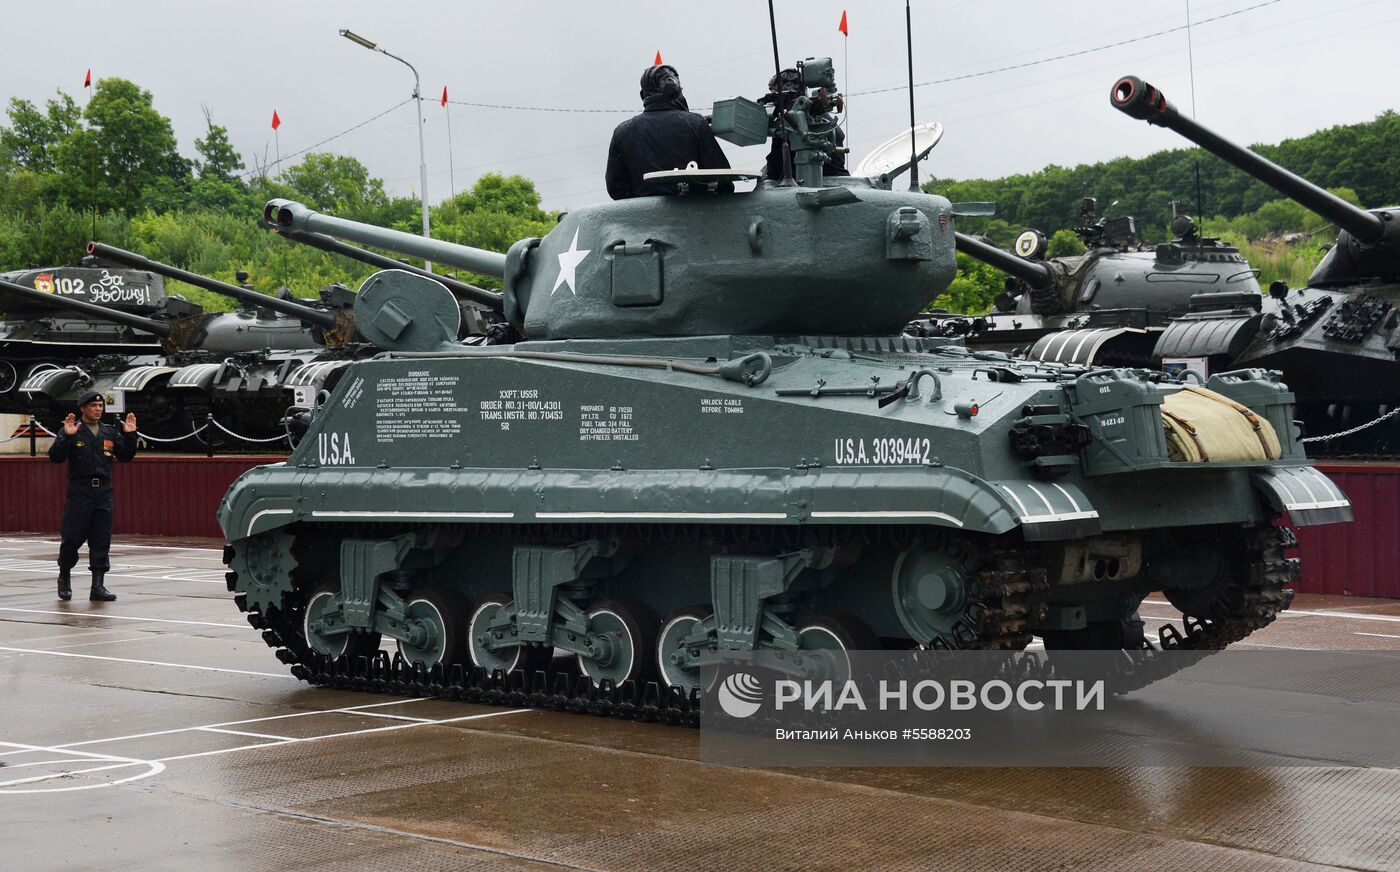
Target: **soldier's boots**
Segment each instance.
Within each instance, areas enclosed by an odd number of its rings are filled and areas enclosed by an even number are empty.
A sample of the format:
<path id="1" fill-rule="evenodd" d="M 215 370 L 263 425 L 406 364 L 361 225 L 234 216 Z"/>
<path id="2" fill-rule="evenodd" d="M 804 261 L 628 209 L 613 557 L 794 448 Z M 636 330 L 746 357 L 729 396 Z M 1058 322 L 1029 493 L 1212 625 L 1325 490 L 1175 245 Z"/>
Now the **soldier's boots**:
<path id="1" fill-rule="evenodd" d="M 57 581 L 57 588 L 58 598 L 63 601 L 71 600 L 72 594 L 70 571 L 66 570 L 60 570 Z"/>
<path id="2" fill-rule="evenodd" d="M 92 601 L 115 601 L 117 596 L 105 588 L 103 581 L 104 573 L 100 573 L 94 572 L 92 576 L 92 585 L 89 599 Z"/>

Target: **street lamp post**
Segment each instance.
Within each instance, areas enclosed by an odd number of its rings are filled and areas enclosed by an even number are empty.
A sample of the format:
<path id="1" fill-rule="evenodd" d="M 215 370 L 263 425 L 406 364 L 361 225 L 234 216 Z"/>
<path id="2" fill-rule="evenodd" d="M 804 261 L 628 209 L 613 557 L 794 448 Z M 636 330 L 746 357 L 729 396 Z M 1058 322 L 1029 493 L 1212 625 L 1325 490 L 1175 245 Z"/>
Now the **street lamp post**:
<path id="1" fill-rule="evenodd" d="M 417 69 L 406 60 L 383 49 L 373 42 L 347 29 L 339 30 L 341 36 L 367 49 L 378 52 L 402 63 L 412 71 L 415 79 L 413 95 L 417 110 L 419 147 L 420 155 L 420 193 L 422 217 L 422 235 L 426 238 L 430 238 L 430 219 L 426 187 L 427 183 L 422 112 L 421 82 Z M 432 263 L 425 259 L 424 266 L 431 273 Z"/>

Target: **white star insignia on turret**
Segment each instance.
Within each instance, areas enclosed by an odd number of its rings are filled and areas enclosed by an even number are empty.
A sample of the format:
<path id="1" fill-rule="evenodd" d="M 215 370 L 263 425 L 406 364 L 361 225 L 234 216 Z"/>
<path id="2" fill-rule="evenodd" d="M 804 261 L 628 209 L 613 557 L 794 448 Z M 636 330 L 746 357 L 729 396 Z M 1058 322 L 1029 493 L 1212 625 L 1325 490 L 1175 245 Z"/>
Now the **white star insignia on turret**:
<path id="1" fill-rule="evenodd" d="M 576 269 L 591 251 L 591 249 L 578 250 L 577 245 L 580 231 L 576 228 L 570 247 L 567 251 L 558 254 L 560 272 L 555 284 L 551 291 L 551 297 L 561 285 L 567 285 L 572 295 L 576 295 Z"/>

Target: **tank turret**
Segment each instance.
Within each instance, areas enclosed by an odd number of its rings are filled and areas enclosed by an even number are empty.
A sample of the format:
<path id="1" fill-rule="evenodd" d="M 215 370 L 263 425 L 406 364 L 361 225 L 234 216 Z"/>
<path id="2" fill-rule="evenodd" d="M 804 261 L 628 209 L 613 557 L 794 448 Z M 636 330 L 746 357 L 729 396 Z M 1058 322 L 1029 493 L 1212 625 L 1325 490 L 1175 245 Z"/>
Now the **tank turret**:
<path id="1" fill-rule="evenodd" d="M 80 299 L 49 294 L 0 278 L 0 298 L 4 299 L 0 309 L 7 309 L 12 307 L 41 306 L 60 309 L 146 332 L 162 340 L 168 340 L 179 332 L 179 328 L 189 316 L 184 316 L 178 320 L 160 320 L 88 302 Z"/>
<path id="2" fill-rule="evenodd" d="M 1309 286 L 1338 286 L 1376 279 L 1396 280 L 1400 274 L 1400 209 L 1365 210 L 1357 207 L 1265 158 L 1220 136 L 1179 111 L 1160 90 L 1135 76 L 1125 76 L 1114 85 L 1111 94 L 1112 106 L 1130 116 L 1172 130 L 1338 226 L 1340 230 L 1336 244 L 1310 277 Z"/>
<path id="3" fill-rule="evenodd" d="M 1170 321 L 1198 308 L 1244 307 L 1252 317 L 1259 312 L 1260 292 L 1256 274 L 1236 248 L 1199 234 L 1188 216 L 1178 216 L 1173 225 L 1174 240 L 1148 249 L 1138 243 L 1132 217 L 1093 220 L 1094 200 L 1085 198 L 1082 225 L 1074 230 L 1089 247 L 1084 254 L 1046 258 L 1046 236 L 1030 229 L 1017 236 L 1014 254 L 962 233 L 957 234 L 958 251 L 1008 274 L 1005 291 L 997 296 L 992 312 L 976 315 L 936 315 L 913 321 L 906 329 L 911 335 L 961 337 L 971 347 L 1024 353 L 1034 359 L 1086 366 L 1156 366 L 1153 346 Z M 1251 333 L 1236 334 L 1230 349 L 1239 354 Z"/>

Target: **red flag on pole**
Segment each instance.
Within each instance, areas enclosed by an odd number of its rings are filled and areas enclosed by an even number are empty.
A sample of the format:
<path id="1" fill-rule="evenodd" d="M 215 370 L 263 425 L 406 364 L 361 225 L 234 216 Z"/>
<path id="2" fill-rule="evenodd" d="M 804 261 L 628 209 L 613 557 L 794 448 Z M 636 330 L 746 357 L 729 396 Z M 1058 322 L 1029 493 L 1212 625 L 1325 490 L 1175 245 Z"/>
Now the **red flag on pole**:
<path id="1" fill-rule="evenodd" d="M 843 11 L 838 29 L 844 36 L 848 36 L 847 14 L 845 9 Z"/>
<path id="2" fill-rule="evenodd" d="M 83 87 L 87 88 L 91 86 L 91 69 L 89 68 L 87 70 Z"/>
<path id="3" fill-rule="evenodd" d="M 659 49 L 656 53 L 653 65 L 656 66 L 662 65 L 663 63 L 662 57 Z"/>
<path id="4" fill-rule="evenodd" d="M 271 122 L 271 126 L 274 131 L 280 127 L 281 121 L 279 116 L 276 110 L 274 110 Z"/>
<path id="5" fill-rule="evenodd" d="M 448 90 L 445 85 L 442 92 L 441 101 L 441 106 L 445 108 L 448 102 Z"/>

